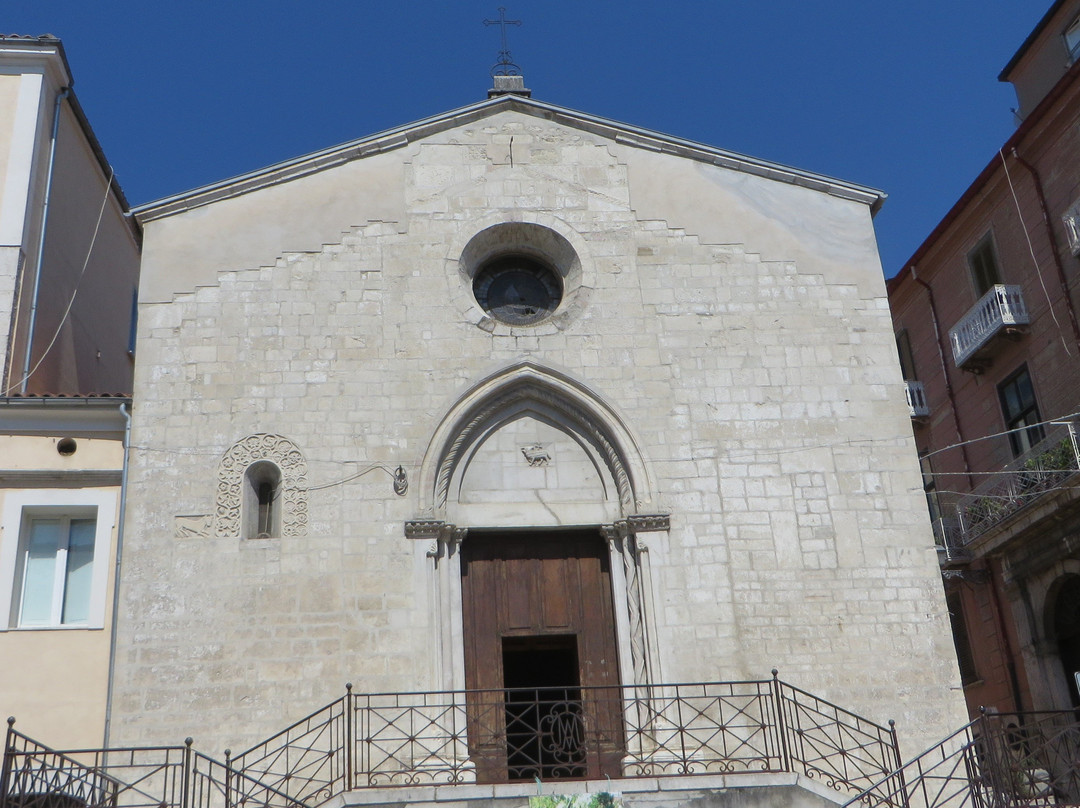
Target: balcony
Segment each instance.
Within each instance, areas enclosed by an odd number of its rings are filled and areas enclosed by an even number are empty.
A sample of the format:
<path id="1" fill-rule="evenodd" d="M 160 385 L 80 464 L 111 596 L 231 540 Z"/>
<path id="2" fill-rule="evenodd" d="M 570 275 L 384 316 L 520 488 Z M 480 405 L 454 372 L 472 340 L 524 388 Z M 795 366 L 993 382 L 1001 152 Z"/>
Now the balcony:
<path id="1" fill-rule="evenodd" d="M 980 373 L 990 363 L 991 343 L 999 336 L 1018 336 L 1031 321 L 1019 286 L 998 284 L 992 287 L 964 316 L 949 332 L 949 336 L 955 363 L 959 369 Z"/>
<path id="2" fill-rule="evenodd" d="M 905 380 L 906 389 L 905 393 L 911 419 L 921 419 L 929 416 L 930 410 L 926 400 L 925 391 L 922 382 L 911 380 Z"/>
<path id="3" fill-rule="evenodd" d="M 977 486 L 971 493 L 961 496 L 956 506 L 959 531 L 950 538 L 961 546 L 967 545 L 981 535 L 1045 495 L 1059 488 L 1078 473 L 1077 424 L 1063 424 L 1026 452 L 1013 460 L 1002 469 L 989 474 L 987 481 Z"/>

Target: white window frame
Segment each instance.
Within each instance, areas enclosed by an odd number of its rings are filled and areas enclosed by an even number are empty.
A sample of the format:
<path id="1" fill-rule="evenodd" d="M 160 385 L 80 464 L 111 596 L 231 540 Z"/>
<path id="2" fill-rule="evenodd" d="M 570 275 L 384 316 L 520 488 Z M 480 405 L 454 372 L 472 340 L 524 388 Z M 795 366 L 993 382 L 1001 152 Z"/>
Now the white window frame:
<path id="1" fill-rule="evenodd" d="M 1080 56 L 1080 16 L 1078 16 L 1063 30 L 1062 35 L 1068 56 L 1067 66 L 1073 64 Z M 1070 39 L 1074 41 L 1071 44 Z"/>
<path id="2" fill-rule="evenodd" d="M 8 492 L 4 496 L 0 522 L 0 631 L 17 630 L 104 629 L 107 587 L 112 547 L 112 535 L 116 513 L 116 491 L 106 490 L 34 489 Z M 19 568 L 19 553 L 31 519 L 64 517 L 81 518 L 94 514 L 96 518 L 88 621 L 81 623 L 18 626 L 21 587 L 15 576 Z"/>
<path id="3" fill-rule="evenodd" d="M 1074 256 L 1080 255 L 1080 199 L 1072 204 L 1062 217 L 1063 224 L 1065 228 L 1071 254 Z"/>

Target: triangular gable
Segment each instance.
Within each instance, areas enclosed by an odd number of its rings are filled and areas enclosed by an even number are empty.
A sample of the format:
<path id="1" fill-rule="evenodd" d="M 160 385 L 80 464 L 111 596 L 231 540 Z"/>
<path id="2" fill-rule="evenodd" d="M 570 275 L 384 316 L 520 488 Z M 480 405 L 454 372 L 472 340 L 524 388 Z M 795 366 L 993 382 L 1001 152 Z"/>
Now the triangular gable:
<path id="1" fill-rule="evenodd" d="M 396 149 L 423 138 L 506 111 L 515 111 L 602 136 L 624 145 L 683 157 L 774 180 L 803 186 L 819 192 L 867 204 L 875 214 L 887 196 L 879 190 L 740 154 L 517 95 L 508 94 L 495 97 L 396 128 L 378 133 L 149 203 L 132 210 L 140 222 L 146 222 L 310 174 L 354 160 Z"/>

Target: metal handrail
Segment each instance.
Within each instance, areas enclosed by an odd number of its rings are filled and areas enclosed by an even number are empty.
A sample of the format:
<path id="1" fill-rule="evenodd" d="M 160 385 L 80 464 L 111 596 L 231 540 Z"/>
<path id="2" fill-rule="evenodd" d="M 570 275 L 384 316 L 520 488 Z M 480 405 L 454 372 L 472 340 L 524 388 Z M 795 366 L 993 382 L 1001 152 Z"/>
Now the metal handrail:
<path id="1" fill-rule="evenodd" d="M 1080 470 L 1080 446 L 1078 442 L 1076 424 L 1070 423 L 1058 423 L 1058 429 L 1050 430 L 1046 436 L 1026 452 L 1015 458 L 983 483 L 958 498 L 956 508 L 960 545 L 966 545 L 1020 509 L 1058 487 Z"/>
<path id="2" fill-rule="evenodd" d="M 858 804 L 875 808 L 1027 808 L 1080 802 L 1080 723 L 1074 710 L 998 713 L 982 712 L 980 716 L 846 802 L 844 808 Z"/>
<path id="3" fill-rule="evenodd" d="M 233 766 L 300 799 L 321 800 L 343 789 L 411 785 L 506 781 L 588 776 L 587 757 L 618 758 L 617 770 L 605 769 L 602 776 L 679 776 L 710 773 L 801 771 L 838 789 L 857 790 L 900 764 L 895 732 L 777 679 L 770 680 L 536 689 L 476 690 L 357 694 L 352 691 L 230 760 Z M 560 735 L 530 725 L 518 714 L 528 712 L 561 727 Z M 565 747 L 570 735 L 581 748 Z M 604 717 L 619 715 L 618 727 Z"/>
<path id="4" fill-rule="evenodd" d="M 1001 328 L 1030 324 L 1030 317 L 1023 299 L 1022 288 L 1017 285 L 996 284 L 988 290 L 948 333 L 956 366 L 961 367 L 996 335 Z"/>
<path id="5" fill-rule="evenodd" d="M 276 808 L 303 808 L 353 789 L 393 786 L 643 776 L 657 777 L 774 772 L 804 773 L 839 791 L 858 792 L 900 764 L 895 730 L 875 723 L 779 680 L 775 670 L 772 679 L 631 686 L 544 688 L 357 694 L 349 686 L 345 695 L 244 752 L 221 763 L 194 750 L 189 738 L 183 747 L 137 747 L 57 753 L 22 737 L 9 726 L 0 789 L 0 808 L 8 808 L 8 794 L 16 795 L 20 808 L 70 808 L 60 787 L 37 806 L 22 800 L 28 793 L 13 772 L 70 768 L 83 779 L 103 777 L 109 800 L 86 801 L 89 808 L 233 808 L 244 804 Z M 50 763 L 48 755 L 62 755 L 63 766 Z"/>
<path id="6" fill-rule="evenodd" d="M 94 749 L 55 750 L 13 729 L 14 719 L 9 719 L 0 784 L 0 808 L 179 808 L 236 808 L 240 806 L 259 806 L 263 808 L 311 808 L 304 803 L 229 766 L 194 750 L 190 738 L 181 746 L 125 747 Z"/>

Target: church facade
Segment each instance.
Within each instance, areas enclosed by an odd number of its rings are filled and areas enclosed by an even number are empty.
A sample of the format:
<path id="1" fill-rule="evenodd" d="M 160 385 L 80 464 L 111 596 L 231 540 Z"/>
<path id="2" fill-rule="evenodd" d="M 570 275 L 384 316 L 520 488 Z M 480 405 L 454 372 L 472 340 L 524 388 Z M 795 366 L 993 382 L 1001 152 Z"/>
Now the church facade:
<path id="1" fill-rule="evenodd" d="M 531 99 L 511 89 L 467 107 L 137 209 L 144 236 L 125 540 L 110 721 L 113 744 L 159 743 L 192 735 L 203 750 L 248 747 L 340 694 L 346 681 L 359 693 L 489 691 L 519 687 L 626 688 L 683 682 L 767 679 L 775 667 L 785 679 L 882 723 L 894 717 L 911 755 L 964 723 L 963 701 L 871 221 L 884 196 L 875 190 L 641 130 Z"/>

